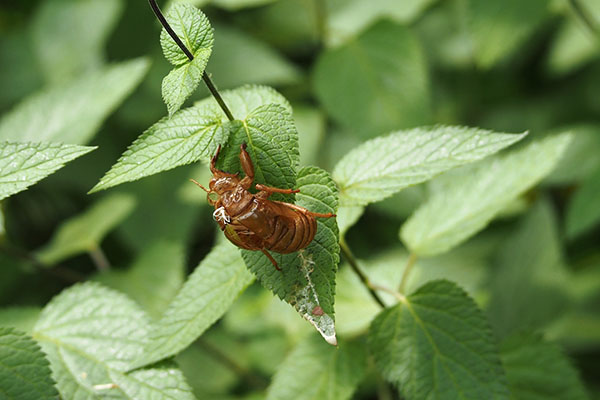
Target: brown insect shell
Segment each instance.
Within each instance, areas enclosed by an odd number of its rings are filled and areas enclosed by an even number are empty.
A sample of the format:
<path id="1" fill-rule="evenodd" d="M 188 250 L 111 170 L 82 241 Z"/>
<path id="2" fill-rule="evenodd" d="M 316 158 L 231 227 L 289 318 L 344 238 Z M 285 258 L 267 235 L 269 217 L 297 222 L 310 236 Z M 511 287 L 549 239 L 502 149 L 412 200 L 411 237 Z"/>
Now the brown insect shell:
<path id="1" fill-rule="evenodd" d="M 218 195 L 218 199 L 215 201 L 210 198 L 210 193 L 206 196 L 209 204 L 214 205 L 215 209 L 223 207 L 228 215 L 232 216 L 239 215 L 242 210 L 244 210 L 253 199 L 253 194 L 251 193 L 241 185 L 241 180 L 237 174 L 231 174 L 220 171 L 218 171 L 209 182 L 210 191 Z"/>

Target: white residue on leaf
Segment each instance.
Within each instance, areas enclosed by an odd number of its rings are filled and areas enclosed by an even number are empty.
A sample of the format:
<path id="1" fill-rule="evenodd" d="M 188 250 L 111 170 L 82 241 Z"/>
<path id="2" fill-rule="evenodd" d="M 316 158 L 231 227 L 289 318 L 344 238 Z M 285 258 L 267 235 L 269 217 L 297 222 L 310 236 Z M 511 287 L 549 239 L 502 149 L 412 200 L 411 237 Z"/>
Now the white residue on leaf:
<path id="1" fill-rule="evenodd" d="M 305 254 L 304 250 L 301 250 L 298 255 L 302 262 L 300 267 L 301 271 L 306 279 L 306 285 L 298 291 L 295 301 L 295 306 L 298 311 L 305 319 L 311 323 L 329 344 L 336 346 L 337 340 L 335 330 L 335 326 L 333 318 L 324 312 L 320 305 L 316 289 L 311 279 L 311 276 L 315 268 L 315 264 L 310 254 Z"/>

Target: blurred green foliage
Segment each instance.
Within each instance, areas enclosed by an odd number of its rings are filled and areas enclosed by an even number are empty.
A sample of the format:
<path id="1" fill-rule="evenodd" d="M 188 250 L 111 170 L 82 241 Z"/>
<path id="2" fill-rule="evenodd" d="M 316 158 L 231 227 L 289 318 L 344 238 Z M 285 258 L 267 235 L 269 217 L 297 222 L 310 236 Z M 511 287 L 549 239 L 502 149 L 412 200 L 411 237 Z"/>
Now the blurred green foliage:
<path id="1" fill-rule="evenodd" d="M 401 129 L 440 124 L 464 125 L 501 132 L 530 132 L 514 153 L 451 172 L 428 183 L 404 190 L 376 204 L 349 206 L 339 212 L 340 232 L 371 281 L 395 288 L 402 283 L 410 293 L 432 279 L 449 279 L 459 284 L 486 314 L 499 344 L 501 361 L 507 366 L 506 384 L 515 399 L 542 398 L 600 398 L 600 107 L 600 1 L 596 0 L 204 0 L 173 0 L 160 6 L 183 2 L 201 7 L 214 29 L 214 45 L 206 69 L 220 91 L 250 84 L 272 85 L 290 102 L 298 134 L 300 166 L 316 165 L 328 171 L 361 142 Z M 80 316 L 56 298 L 38 319 L 39 311 L 57 294 L 77 282 L 92 280 L 116 291 L 91 283 L 75 286 L 69 295 L 81 301 L 102 298 L 107 324 L 100 326 L 81 324 L 84 333 L 112 336 L 120 291 L 136 302 L 125 302 L 134 315 L 129 329 L 147 332 L 163 314 L 176 327 L 178 315 L 168 314 L 171 300 L 184 303 L 200 294 L 178 289 L 221 236 L 205 202 L 205 194 L 187 181 L 192 177 L 205 184 L 209 179 L 205 164 L 184 165 L 105 192 L 86 194 L 138 136 L 169 113 L 161 97 L 161 82 L 172 67 L 160 51 L 159 26 L 145 1 L 106 0 L 29 0 L 0 4 L 0 141 L 49 141 L 98 147 L 42 181 L 0 202 L 0 324 L 31 332 L 51 358 L 62 351 L 53 341 L 52 313 L 77 320 Z M 99 379 L 118 381 L 128 396 L 146 379 L 157 383 L 151 390 L 181 398 L 220 399 L 284 399 L 311 387 L 296 398 L 399 398 L 396 390 L 386 383 L 365 351 L 366 331 L 380 309 L 345 261 L 338 270 L 335 303 L 339 350 L 326 345 L 293 310 L 255 282 L 237 259 L 225 270 L 213 262 L 225 245 L 219 245 L 192 278 L 208 293 L 215 287 L 236 288 L 226 297 L 207 300 L 208 314 L 191 316 L 193 333 L 205 329 L 233 303 L 224 316 L 189 346 L 190 334 L 170 349 L 156 349 L 156 353 L 177 355 L 173 360 L 130 375 L 124 372 L 141 361 L 90 349 L 89 367 Z M 411 256 L 398 237 L 399 228 L 408 220 L 402 234 L 409 245 L 415 230 L 428 231 L 433 217 L 461 221 L 449 228 L 453 249 L 437 248 L 415 262 L 407 282 L 401 277 Z M 535 145 L 562 139 L 544 137 L 558 134 L 571 140 L 559 161 Z M 482 317 L 457 288 L 455 301 L 479 321 Z M 182 109 L 209 95 L 201 84 Z M 39 351 L 25 336 L 11 332 L 37 358 Z M 494 165 L 506 161 L 513 168 L 504 175 L 493 174 Z M 489 186 L 468 186 L 470 178 L 486 175 Z M 486 213 L 477 218 L 477 206 L 459 210 L 462 203 L 479 204 Z M 134 332 L 120 331 L 113 335 L 125 343 Z M 401 305 L 387 310 L 402 323 Z M 528 180 L 513 193 L 509 180 Z M 420 398 L 421 386 L 401 393 Z M 380 293 L 386 305 L 397 302 L 391 294 Z M 170 371 L 173 381 L 152 378 Z M 527 155 L 523 171 L 515 156 Z M 71 382 L 65 368 L 57 379 Z M 535 370 L 548 379 L 522 373 Z M 169 392 L 171 385 L 180 385 L 182 392 Z M 469 239 L 469 231 L 484 230 Z"/>

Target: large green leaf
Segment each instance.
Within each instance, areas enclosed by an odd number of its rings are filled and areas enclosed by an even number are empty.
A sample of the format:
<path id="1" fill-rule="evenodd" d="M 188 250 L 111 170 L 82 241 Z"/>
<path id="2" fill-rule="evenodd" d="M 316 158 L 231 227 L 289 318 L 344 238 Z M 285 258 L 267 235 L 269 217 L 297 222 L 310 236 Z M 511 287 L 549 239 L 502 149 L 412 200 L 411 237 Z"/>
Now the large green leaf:
<path id="1" fill-rule="evenodd" d="M 358 206 L 381 200 L 407 187 L 421 183 L 449 169 L 484 158 L 522 139 L 526 134 L 515 135 L 488 131 L 472 128 L 444 126 L 429 128 L 419 128 L 395 132 L 387 136 L 379 137 L 366 142 L 353 150 L 340 160 L 334 169 L 333 177 L 340 187 L 340 203 L 345 206 Z"/>
<path id="2" fill-rule="evenodd" d="M 258 107 L 248 114 L 243 123 L 237 125 L 237 130 L 232 133 L 230 139 L 222 150 L 217 163 L 218 168 L 230 172 L 241 171 L 239 164 L 240 145 L 246 142 L 248 151 L 254 164 L 255 182 L 283 188 L 293 188 L 296 182 L 296 169 L 299 163 L 298 136 L 291 114 L 285 107 L 279 104 L 268 104 Z"/>
<path id="3" fill-rule="evenodd" d="M 430 104 L 425 60 L 419 42 L 409 29 L 401 25 L 386 20 L 378 23 L 353 40 L 338 48 L 327 50 L 318 58 L 314 73 L 315 93 L 329 114 L 338 122 L 364 137 L 369 137 L 388 131 L 425 124 L 430 121 Z"/>
<path id="4" fill-rule="evenodd" d="M 34 329 L 33 336 L 40 344 L 47 355 L 51 365 L 52 373 L 62 397 L 66 399 L 80 400 L 107 397 L 118 399 L 145 398 L 163 398 L 192 399 L 191 390 L 183 378 L 182 374 L 174 368 L 157 366 L 151 369 L 137 371 L 127 374 L 126 372 L 143 352 L 148 342 L 150 327 L 148 319 L 138 306 L 122 294 L 93 283 L 77 284 L 64 291 L 50 302 L 43 311 Z"/>
<path id="5" fill-rule="evenodd" d="M 28 336 L 11 328 L 0 327 L 0 396 L 4 399 L 37 400 L 56 399 L 58 395 L 53 382 L 48 362 L 37 344 Z"/>
<path id="6" fill-rule="evenodd" d="M 19 141 L 34 141 L 61 142 L 77 144 L 86 144 L 99 128 L 104 120 L 138 84 L 148 69 L 149 62 L 142 58 L 107 66 L 65 83 L 39 92 L 28 97 L 0 120 L 0 140 Z"/>
<path id="7" fill-rule="evenodd" d="M 334 316 L 335 275 L 339 261 L 339 235 L 335 218 L 317 218 L 317 231 L 314 239 L 306 249 L 289 254 L 271 253 L 282 270 L 277 270 L 262 252 L 244 250 L 242 252 L 245 263 L 257 276 L 261 284 L 295 307 L 298 312 L 314 326 L 329 343 L 336 344 Z M 316 167 L 305 167 L 298 172 L 297 186 L 300 191 L 296 196 L 296 204 L 318 213 L 335 213 L 337 206 L 337 189 L 327 172 Z"/>
<path id="8" fill-rule="evenodd" d="M 85 212 L 66 221 L 59 227 L 49 243 L 37 252 L 38 257 L 44 264 L 52 265 L 74 255 L 85 252 L 92 252 L 98 249 L 104 236 L 129 215 L 135 205 L 135 200 L 131 195 L 114 194 L 101 199 Z"/>
<path id="9" fill-rule="evenodd" d="M 355 342 L 343 342 L 336 348 L 327 345 L 317 335 L 310 335 L 294 349 L 278 369 L 268 390 L 267 400 L 285 400 L 289 399 L 306 400 L 339 400 L 350 399 L 353 393 L 363 377 L 366 369 L 366 350 L 363 343 Z"/>
<path id="10" fill-rule="evenodd" d="M 161 45 L 165 56 L 175 67 L 164 79 L 162 83 L 162 93 L 170 116 L 176 112 L 197 87 L 201 80 L 212 50 L 213 40 L 213 32 L 207 17 L 197 8 L 189 4 L 175 4 L 169 8 L 166 18 L 176 34 L 193 56 L 191 62 L 163 27 L 161 34 Z"/>
<path id="11" fill-rule="evenodd" d="M 0 142 L 0 200 L 23 190 L 61 168 L 67 163 L 97 148 L 74 145 L 54 143 L 32 143 Z"/>
<path id="12" fill-rule="evenodd" d="M 534 31 L 549 14 L 550 0 L 529 0 L 525 2 L 518 0 L 505 0 L 500 2 L 485 0 L 468 0 L 465 2 L 467 23 L 473 42 L 476 63 L 483 67 L 491 67 L 523 43 L 526 38 Z"/>
<path id="13" fill-rule="evenodd" d="M 105 189 L 122 183 L 136 180 L 159 172 L 168 170 L 200 160 L 209 160 L 216 150 L 218 144 L 223 142 L 227 139 L 231 126 L 227 123 L 222 123 L 218 116 L 209 112 L 204 107 L 192 107 L 180 111 L 172 117 L 165 117 L 153 125 L 135 140 L 112 167 L 91 190 L 90 193 Z"/>
<path id="14" fill-rule="evenodd" d="M 568 237 L 573 238 L 589 230 L 600 222 L 600 190 L 600 168 L 582 182 L 581 186 L 575 193 L 568 206 L 566 222 L 566 229 Z"/>
<path id="15" fill-rule="evenodd" d="M 215 247 L 200 264 L 186 282 L 169 306 L 160 320 L 153 324 L 148 345 L 135 363 L 136 367 L 150 364 L 154 362 L 176 354 L 188 346 L 225 313 L 237 297 L 253 280 L 253 276 L 247 271 L 239 254 L 232 245 L 225 241 Z"/>
<path id="16" fill-rule="evenodd" d="M 391 308 L 386 308 L 372 323 L 369 336 L 369 345 L 377 365 L 387 379 L 398 384 L 403 397 L 410 399 L 446 399 L 451 398 L 476 399 L 509 399 L 508 389 L 493 335 L 485 317 L 464 291 L 451 282 L 441 280 L 428 283 L 409 296 L 401 299 L 399 304 Z"/>
<path id="17" fill-rule="evenodd" d="M 518 334 L 508 338 L 501 343 L 500 352 L 502 363 L 505 369 L 512 399 L 517 400 L 537 400 L 541 399 L 556 400 L 580 400 L 589 399 L 575 369 L 557 345 L 545 342 L 537 335 Z"/>
<path id="18" fill-rule="evenodd" d="M 180 111 L 170 118 L 164 118 L 152 126 L 136 140 L 90 192 L 93 192 L 151 175 L 200 160 L 208 162 L 215 152 L 218 144 L 224 144 L 231 132 L 241 130 L 243 124 L 239 121 L 230 123 L 214 99 L 210 97 L 198 102 L 192 107 Z M 222 92 L 222 97 L 237 120 L 244 120 L 251 111 L 262 105 L 274 103 L 280 104 L 291 112 L 291 108 L 285 99 L 273 89 L 262 86 L 246 86 L 235 90 Z"/>
<path id="19" fill-rule="evenodd" d="M 496 156 L 473 165 L 467 166 L 446 174 L 438 179 L 434 191 L 429 198 L 409 219 L 401 228 L 401 238 L 411 251 L 420 256 L 430 256 L 444 252 L 460 243 L 484 228 L 490 220 L 521 194 L 536 184 L 553 169 L 570 142 L 571 138 L 570 134 L 561 134 L 531 143 L 525 147 L 502 156 Z"/>
<path id="20" fill-rule="evenodd" d="M 184 253 L 181 245 L 173 242 L 165 241 L 147 244 L 143 251 L 131 266 L 125 271 L 114 269 L 103 271 L 94 277 L 94 280 L 128 295 L 132 299 L 142 306 L 151 317 L 159 318 L 162 313 L 174 298 L 184 281 Z"/>
<path id="21" fill-rule="evenodd" d="M 63 82 L 72 77 L 100 67 L 104 60 L 104 45 L 121 12 L 123 5 L 123 0 L 49 0 L 41 3 L 34 18 L 32 29 L 34 49 L 43 73 L 47 81 L 54 84 Z"/>

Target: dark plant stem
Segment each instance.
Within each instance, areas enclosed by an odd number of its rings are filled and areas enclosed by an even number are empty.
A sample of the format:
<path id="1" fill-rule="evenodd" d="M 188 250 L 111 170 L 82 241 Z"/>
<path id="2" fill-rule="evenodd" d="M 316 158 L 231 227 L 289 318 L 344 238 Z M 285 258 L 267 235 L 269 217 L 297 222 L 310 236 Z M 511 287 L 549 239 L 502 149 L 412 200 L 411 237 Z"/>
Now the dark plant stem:
<path id="1" fill-rule="evenodd" d="M 166 20 L 155 0 L 149 0 L 149 3 L 155 15 L 167 32 L 191 62 L 194 58 L 194 56 L 177 35 Z M 205 69 L 202 78 L 205 84 L 229 120 L 233 122 L 234 117 L 222 98 L 220 94 L 212 82 L 208 74 Z"/>
<path id="2" fill-rule="evenodd" d="M 242 379 L 250 386 L 257 389 L 263 389 L 267 387 L 268 383 L 262 376 L 256 375 L 237 363 L 236 361 L 217 347 L 201 338 L 200 338 L 195 342 L 201 346 L 203 350 L 216 360 L 231 370 Z"/>
<path id="3" fill-rule="evenodd" d="M 587 11 L 578 0 L 570 0 L 569 2 L 572 8 L 575 13 L 584 23 L 594 35 L 598 38 L 600 35 L 600 27 L 591 15 Z"/>
<path id="4" fill-rule="evenodd" d="M 361 281 L 366 287 L 373 298 L 381 307 L 385 308 L 386 306 L 375 290 L 368 277 L 361 271 L 359 266 L 347 245 L 344 240 L 340 240 L 340 245 L 341 251 L 349 265 L 358 276 Z"/>
<path id="5" fill-rule="evenodd" d="M 327 16 L 326 9 L 326 2 L 323 0 L 315 0 L 316 18 L 316 24 L 318 39 L 321 46 L 325 48 L 326 33 L 327 35 L 326 20 Z"/>

